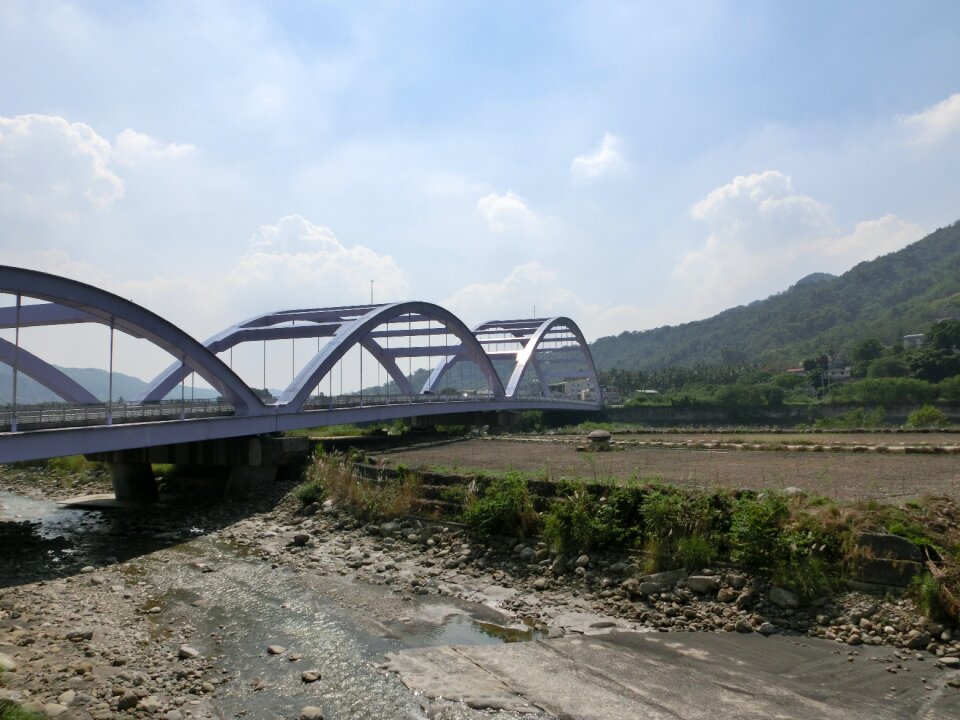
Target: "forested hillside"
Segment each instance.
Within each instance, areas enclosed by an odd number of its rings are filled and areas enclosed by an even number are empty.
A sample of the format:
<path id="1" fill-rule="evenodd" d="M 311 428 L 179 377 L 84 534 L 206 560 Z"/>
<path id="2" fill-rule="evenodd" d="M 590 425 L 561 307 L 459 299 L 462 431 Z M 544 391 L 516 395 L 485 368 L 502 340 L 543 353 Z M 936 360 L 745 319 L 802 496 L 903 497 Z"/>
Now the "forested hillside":
<path id="1" fill-rule="evenodd" d="M 601 338 L 591 345 L 595 361 L 601 370 L 615 367 L 648 370 L 678 366 L 748 363 L 781 368 L 799 364 L 803 358 L 819 354 L 848 355 L 859 342 L 872 337 L 890 345 L 905 334 L 924 332 L 932 322 L 944 317 L 960 318 L 960 222 L 936 231 L 904 249 L 858 265 L 839 277 L 819 273 L 807 277 L 783 293 L 723 312 L 706 320 Z"/>

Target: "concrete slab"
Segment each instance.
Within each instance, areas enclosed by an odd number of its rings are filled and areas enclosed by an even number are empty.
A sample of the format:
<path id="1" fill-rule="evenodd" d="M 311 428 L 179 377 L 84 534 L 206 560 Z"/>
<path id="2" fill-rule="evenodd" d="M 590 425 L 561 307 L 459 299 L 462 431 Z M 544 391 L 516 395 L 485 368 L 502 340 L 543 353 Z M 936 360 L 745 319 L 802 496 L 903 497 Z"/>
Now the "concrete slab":
<path id="1" fill-rule="evenodd" d="M 549 716 L 571 720 L 608 720 L 612 718 L 715 720 L 719 718 L 818 720 L 891 720 L 908 717 L 924 720 L 944 720 L 960 718 L 960 690 L 945 683 L 960 674 L 934 666 L 934 661 L 898 660 L 888 648 L 859 647 L 853 656 L 847 646 L 823 641 L 760 635 L 613 632 L 608 634 L 497 646 L 446 647 L 410 650 L 389 655 L 385 667 L 398 673 L 408 687 L 432 697 L 462 699 L 472 707 L 539 708 Z"/>

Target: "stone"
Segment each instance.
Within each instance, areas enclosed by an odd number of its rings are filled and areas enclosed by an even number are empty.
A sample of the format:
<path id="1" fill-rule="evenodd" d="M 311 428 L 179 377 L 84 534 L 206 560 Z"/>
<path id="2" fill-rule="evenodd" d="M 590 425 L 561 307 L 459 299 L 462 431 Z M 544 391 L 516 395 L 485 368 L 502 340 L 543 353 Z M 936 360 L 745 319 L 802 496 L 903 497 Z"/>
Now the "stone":
<path id="1" fill-rule="evenodd" d="M 139 701 L 138 695 L 132 691 L 127 690 L 119 699 L 117 705 L 118 709 L 121 710 L 133 709 L 138 705 Z"/>
<path id="2" fill-rule="evenodd" d="M 651 574 L 643 577 L 642 580 L 649 582 L 655 583 L 663 588 L 671 588 L 678 582 L 686 579 L 688 575 L 685 569 L 681 568 L 680 569 Z"/>
<path id="3" fill-rule="evenodd" d="M 768 636 L 779 632 L 779 628 L 771 623 L 769 622 L 763 622 L 758 629 L 758 632 L 763 635 Z"/>
<path id="4" fill-rule="evenodd" d="M 279 655 L 285 652 L 286 648 L 282 646 L 276 645 L 269 645 L 267 648 L 267 653 L 271 655 Z"/>
<path id="5" fill-rule="evenodd" d="M 300 711 L 299 720 L 323 720 L 323 712 L 319 707 L 313 706 L 306 706 Z"/>
<path id="6" fill-rule="evenodd" d="M 741 575 L 731 574 L 726 577 L 726 581 L 729 586 L 734 589 L 739 591 L 739 590 L 743 589 L 746 583 L 746 578 Z"/>
<path id="7" fill-rule="evenodd" d="M 192 659 L 198 657 L 200 654 L 199 650 L 196 649 L 191 646 L 187 645 L 181 645 L 178 650 L 178 657 L 181 659 Z"/>
<path id="8" fill-rule="evenodd" d="M 183 716 L 180 710 L 176 709 L 169 711 L 163 716 L 164 720 L 183 720 Z"/>
<path id="9" fill-rule="evenodd" d="M 305 683 L 313 683 L 318 681 L 321 677 L 321 672 L 318 670 L 309 670 L 303 672 L 301 676 L 301 680 Z"/>
<path id="10" fill-rule="evenodd" d="M 694 592 L 699 593 L 716 592 L 720 586 L 720 581 L 718 577 L 714 576 L 693 575 L 687 578 L 686 583 L 686 587 Z"/>
<path id="11" fill-rule="evenodd" d="M 578 557 L 575 562 L 575 568 L 583 568 L 587 567 L 590 563 L 590 557 L 584 554 Z"/>
<path id="12" fill-rule="evenodd" d="M 799 598 L 797 594 L 780 587 L 775 586 L 771 588 L 769 598 L 772 603 L 783 609 L 795 609 L 799 607 Z"/>
<path id="13" fill-rule="evenodd" d="M 67 690 L 59 695 L 57 698 L 57 702 L 62 705 L 67 706 L 71 705 L 76 698 L 76 692 L 73 690 Z"/>
<path id="14" fill-rule="evenodd" d="M 151 715 L 159 712 L 161 705 L 158 699 L 153 696 L 148 696 L 145 698 L 141 699 L 138 708 Z"/>
<path id="15" fill-rule="evenodd" d="M 654 582 L 646 581 L 638 584 L 638 593 L 645 596 L 659 593 L 663 589 L 660 585 Z"/>
<path id="16" fill-rule="evenodd" d="M 293 536 L 292 545 L 297 547 L 301 547 L 307 544 L 310 540 L 310 536 L 304 533 L 298 533 Z"/>
<path id="17" fill-rule="evenodd" d="M 533 582 L 533 589 L 537 591 L 544 591 L 547 587 L 547 580 L 543 578 L 539 578 Z"/>
<path id="18" fill-rule="evenodd" d="M 4 653 L 0 653 L 0 671 L 5 672 L 15 672 L 17 669 L 17 664 L 13 658 L 9 655 Z"/>
<path id="19" fill-rule="evenodd" d="M 880 533 L 861 533 L 857 539 L 857 548 L 864 557 L 898 560 L 905 560 L 919 563 L 924 561 L 923 553 L 917 545 L 905 538 L 897 535 Z"/>
<path id="20" fill-rule="evenodd" d="M 719 590 L 717 594 L 717 601 L 725 603 L 731 603 L 738 599 L 738 592 L 732 588 L 724 587 Z"/>
<path id="21" fill-rule="evenodd" d="M 67 633 L 65 637 L 72 642 L 86 641 L 91 640 L 93 636 L 93 630 L 81 631 L 77 631 L 72 631 Z"/>
<path id="22" fill-rule="evenodd" d="M 58 717 L 70 711 L 67 707 L 58 703 L 48 703 L 44 705 L 44 713 L 50 718 L 54 718 Z"/>
<path id="23" fill-rule="evenodd" d="M 913 561 L 883 558 L 857 557 L 851 566 L 854 580 L 872 585 L 888 586 L 903 588 L 908 587 L 913 577 L 921 573 L 923 569 L 922 563 Z"/>
<path id="24" fill-rule="evenodd" d="M 749 633 L 753 632 L 753 628 L 752 624 L 750 620 L 746 618 L 741 618 L 736 621 L 735 626 L 735 631 L 742 633 Z"/>
<path id="25" fill-rule="evenodd" d="M 906 647 L 912 650 L 921 649 L 925 649 L 930 642 L 930 634 L 923 632 L 918 632 L 914 631 L 908 638 L 906 643 Z"/>

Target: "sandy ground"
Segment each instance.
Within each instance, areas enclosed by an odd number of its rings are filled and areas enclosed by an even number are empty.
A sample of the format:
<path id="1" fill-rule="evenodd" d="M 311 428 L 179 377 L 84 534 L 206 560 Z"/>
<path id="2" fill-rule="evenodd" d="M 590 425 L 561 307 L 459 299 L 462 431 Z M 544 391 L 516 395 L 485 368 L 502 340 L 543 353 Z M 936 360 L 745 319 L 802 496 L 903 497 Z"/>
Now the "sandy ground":
<path id="1" fill-rule="evenodd" d="M 458 442 L 385 452 L 378 456 L 393 463 L 416 467 L 437 466 L 464 471 L 482 469 L 500 471 L 518 470 L 541 474 L 552 479 L 573 478 L 620 481 L 659 478 L 664 481 L 695 487 L 719 487 L 757 489 L 793 486 L 840 501 L 899 499 L 927 495 L 956 495 L 960 487 L 960 455 L 835 452 L 805 452 L 670 448 L 626 445 L 621 451 L 604 453 L 579 453 L 572 442 L 472 439 Z M 901 436 L 887 434 L 886 441 L 894 443 L 911 442 Z M 668 441 L 679 441 L 678 435 L 659 436 Z M 650 439 L 650 436 L 629 436 L 633 439 Z"/>

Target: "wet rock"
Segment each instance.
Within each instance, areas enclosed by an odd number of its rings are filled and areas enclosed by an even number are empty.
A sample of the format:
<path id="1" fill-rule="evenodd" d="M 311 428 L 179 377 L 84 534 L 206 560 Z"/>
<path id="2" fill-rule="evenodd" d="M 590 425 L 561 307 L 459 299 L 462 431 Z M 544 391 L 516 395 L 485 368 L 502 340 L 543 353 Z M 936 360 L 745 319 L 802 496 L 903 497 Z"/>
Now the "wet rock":
<path id="1" fill-rule="evenodd" d="M 319 707 L 313 706 L 306 706 L 300 711 L 299 720 L 323 720 L 323 712 Z"/>
<path id="2" fill-rule="evenodd" d="M 308 684 L 316 682 L 321 679 L 321 672 L 318 670 L 310 670 L 304 671 L 301 675 L 301 681 Z"/>

